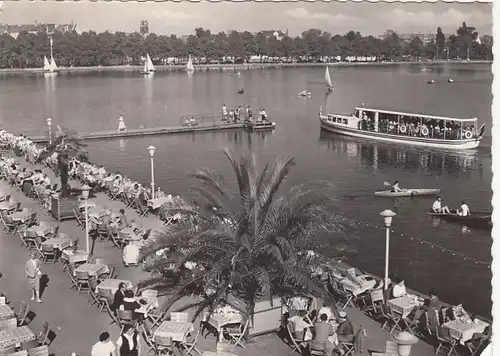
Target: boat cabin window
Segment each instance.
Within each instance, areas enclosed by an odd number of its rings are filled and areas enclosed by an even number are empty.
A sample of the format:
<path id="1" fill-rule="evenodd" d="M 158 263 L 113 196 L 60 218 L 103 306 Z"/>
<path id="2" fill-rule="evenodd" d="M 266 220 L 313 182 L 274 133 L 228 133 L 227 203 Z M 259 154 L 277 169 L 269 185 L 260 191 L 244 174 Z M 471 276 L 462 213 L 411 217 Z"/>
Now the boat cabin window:
<path id="1" fill-rule="evenodd" d="M 356 109 L 353 114 L 352 116 L 359 118 L 359 110 Z"/>
<path id="2" fill-rule="evenodd" d="M 335 122 L 335 119 L 333 115 L 331 114 L 329 114 L 328 117 L 328 121 L 333 122 Z"/>
<path id="3" fill-rule="evenodd" d="M 343 119 L 343 124 L 348 124 L 348 119 Z"/>
<path id="4" fill-rule="evenodd" d="M 337 123 L 342 123 L 342 118 L 337 118 Z"/>

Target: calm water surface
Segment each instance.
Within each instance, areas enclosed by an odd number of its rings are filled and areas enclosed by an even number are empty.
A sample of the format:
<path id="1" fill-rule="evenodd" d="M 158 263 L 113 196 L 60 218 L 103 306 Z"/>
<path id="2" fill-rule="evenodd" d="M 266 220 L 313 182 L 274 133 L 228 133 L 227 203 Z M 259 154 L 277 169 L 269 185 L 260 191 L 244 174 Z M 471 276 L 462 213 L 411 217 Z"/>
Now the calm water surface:
<path id="1" fill-rule="evenodd" d="M 339 211 L 362 225 L 353 237 L 359 252 L 348 257 L 351 263 L 378 275 L 384 274 L 384 231 L 368 226 L 381 223 L 379 212 L 389 207 L 397 212 L 391 242 L 391 273 L 405 279 L 408 286 L 424 292 L 434 288 L 443 300 L 453 303 L 463 301 L 467 309 L 489 317 L 491 304 L 490 271 L 488 267 L 408 238 L 413 236 L 489 263 L 491 242 L 490 231 L 463 231 L 459 225 L 433 221 L 425 213 L 432 203 L 432 198 L 393 200 L 373 197 L 373 192 L 383 187 L 383 181 L 399 180 L 404 188 L 441 188 L 443 197 L 449 206 L 456 207 L 465 198 L 473 211 L 491 211 L 491 168 L 490 137 L 486 138 L 478 150 L 465 153 L 450 152 L 360 141 L 321 132 L 316 117 L 320 105 L 332 112 L 350 112 L 358 104 L 449 116 L 478 117 L 480 123 L 487 122 L 486 136 L 491 132 L 491 67 L 487 65 L 455 65 L 424 66 L 419 65 L 333 68 L 331 72 L 336 91 L 325 98 L 323 82 L 324 68 L 294 68 L 242 71 L 239 77 L 232 71 L 197 72 L 189 78 L 185 73 L 158 73 L 151 78 L 125 73 L 60 74 L 56 79 L 39 76 L 0 76 L 0 123 L 13 133 L 44 134 L 46 117 L 52 117 L 55 123 L 79 132 L 116 129 L 118 115 L 123 115 L 129 128 L 179 125 L 182 116 L 218 112 L 223 102 L 229 107 L 251 104 L 255 112 L 263 106 L 278 126 L 274 133 L 220 132 L 93 142 L 88 147 L 91 160 L 145 183 L 149 182 L 149 162 L 146 149 L 151 144 L 156 146 L 156 181 L 168 192 L 186 196 L 193 182 L 188 174 L 208 166 L 232 181 L 231 170 L 221 150 L 227 147 L 236 152 L 250 150 L 256 153 L 260 162 L 273 159 L 279 155 L 294 155 L 297 163 L 287 184 L 295 184 L 311 180 L 325 179 L 337 184 L 339 197 Z M 298 98 L 295 94 L 304 89 L 312 92 L 311 99 Z M 437 85 L 425 84 L 426 79 L 436 79 Z M 239 87 L 245 88 L 245 95 L 236 94 Z M 447 78 L 453 78 L 455 82 L 448 85 Z"/>

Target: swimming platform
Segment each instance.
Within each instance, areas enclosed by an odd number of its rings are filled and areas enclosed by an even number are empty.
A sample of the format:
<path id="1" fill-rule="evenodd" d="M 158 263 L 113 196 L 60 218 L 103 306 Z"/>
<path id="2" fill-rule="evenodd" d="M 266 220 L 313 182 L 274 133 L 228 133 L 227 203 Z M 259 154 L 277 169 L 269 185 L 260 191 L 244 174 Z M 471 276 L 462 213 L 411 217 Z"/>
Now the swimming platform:
<path id="1" fill-rule="evenodd" d="M 146 136 L 161 135 L 184 133 L 206 132 L 213 131 L 225 131 L 238 129 L 263 130 L 272 130 L 276 127 L 274 122 L 254 122 L 250 123 L 246 122 L 230 123 L 221 122 L 217 123 L 192 125 L 173 126 L 167 127 L 148 128 L 128 129 L 124 131 L 120 131 L 114 130 L 94 132 L 78 133 L 77 136 L 85 140 L 96 140 L 109 139 L 126 138 Z M 35 143 L 47 143 L 49 140 L 48 135 L 42 136 L 30 136 L 30 139 Z"/>

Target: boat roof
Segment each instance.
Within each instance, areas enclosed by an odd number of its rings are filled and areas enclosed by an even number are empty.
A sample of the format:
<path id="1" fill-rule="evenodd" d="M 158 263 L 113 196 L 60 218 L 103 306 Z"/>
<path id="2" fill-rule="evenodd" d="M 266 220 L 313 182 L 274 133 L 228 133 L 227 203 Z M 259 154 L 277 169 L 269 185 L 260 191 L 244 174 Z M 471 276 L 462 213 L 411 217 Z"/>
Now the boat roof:
<path id="1" fill-rule="evenodd" d="M 384 112 L 385 113 L 400 115 L 413 116 L 417 116 L 430 119 L 443 120 L 463 122 L 467 122 L 476 121 L 477 123 L 477 117 L 465 119 L 461 118 L 457 118 L 438 116 L 428 115 L 420 113 L 411 113 L 399 111 L 393 111 L 384 109 L 380 109 L 371 107 L 358 106 L 360 107 L 356 107 L 356 110 Z"/>

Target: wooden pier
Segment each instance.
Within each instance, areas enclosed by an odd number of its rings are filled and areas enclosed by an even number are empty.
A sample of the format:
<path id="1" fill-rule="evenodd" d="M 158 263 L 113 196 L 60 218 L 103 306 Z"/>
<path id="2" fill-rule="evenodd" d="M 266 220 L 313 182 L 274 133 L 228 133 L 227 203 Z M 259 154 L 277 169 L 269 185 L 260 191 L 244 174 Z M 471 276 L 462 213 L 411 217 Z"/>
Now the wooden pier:
<path id="1" fill-rule="evenodd" d="M 194 126 L 183 126 L 169 127 L 151 128 L 129 129 L 125 131 L 105 131 L 97 132 L 79 133 L 78 137 L 85 140 L 98 140 L 109 139 L 126 138 L 146 136 L 161 135 L 184 133 L 206 132 L 213 131 L 224 131 L 244 128 L 246 124 L 242 123 L 230 123 L 202 124 Z M 48 136 L 36 136 L 30 137 L 33 142 L 38 143 L 48 143 Z"/>

